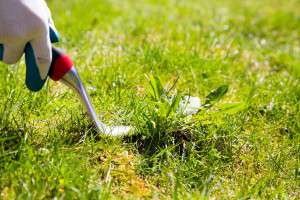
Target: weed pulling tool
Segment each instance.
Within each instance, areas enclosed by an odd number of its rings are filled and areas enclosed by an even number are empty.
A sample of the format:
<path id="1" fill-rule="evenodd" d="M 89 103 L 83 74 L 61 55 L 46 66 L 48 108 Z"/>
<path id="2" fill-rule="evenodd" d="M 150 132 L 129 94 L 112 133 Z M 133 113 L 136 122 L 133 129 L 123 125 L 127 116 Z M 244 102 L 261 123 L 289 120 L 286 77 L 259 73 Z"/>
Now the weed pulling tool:
<path id="1" fill-rule="evenodd" d="M 82 102 L 85 106 L 90 117 L 93 121 L 97 129 L 102 133 L 106 135 L 117 136 L 122 136 L 126 135 L 131 132 L 133 128 L 129 126 L 109 126 L 104 123 L 99 121 L 96 113 L 92 105 L 88 94 L 81 80 L 79 75 L 76 70 L 71 59 L 58 48 L 52 47 L 52 61 L 49 75 L 52 80 L 56 81 L 60 81 L 76 92 L 79 96 Z M 198 98 L 192 97 L 186 97 L 180 104 L 181 109 L 185 115 L 190 115 L 195 113 L 198 109 L 200 103 Z"/>
<path id="2" fill-rule="evenodd" d="M 99 132 L 106 135 L 115 136 L 123 136 L 128 134 L 132 129 L 130 126 L 109 126 L 104 123 L 99 121 L 96 113 L 93 107 L 88 94 L 82 82 L 78 73 L 73 64 L 72 60 L 58 48 L 52 47 L 52 61 L 49 74 L 50 78 L 55 81 L 60 81 L 76 92 L 79 96 L 89 115 L 89 116 L 94 123 Z"/>

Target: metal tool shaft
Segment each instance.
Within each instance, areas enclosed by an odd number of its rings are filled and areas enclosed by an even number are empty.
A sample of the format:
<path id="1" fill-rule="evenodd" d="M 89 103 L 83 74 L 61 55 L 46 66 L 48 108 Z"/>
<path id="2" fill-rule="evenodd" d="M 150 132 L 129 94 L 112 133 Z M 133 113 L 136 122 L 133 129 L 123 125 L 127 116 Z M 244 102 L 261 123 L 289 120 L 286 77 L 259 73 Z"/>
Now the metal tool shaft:
<path id="1" fill-rule="evenodd" d="M 72 67 L 70 71 L 65 74 L 61 80 L 62 82 L 71 88 L 77 93 L 80 98 L 82 102 L 85 106 L 91 119 L 94 121 L 95 125 L 98 129 L 99 130 L 104 133 L 107 132 L 107 125 L 98 121 L 97 115 L 92 105 L 88 94 L 75 68 L 76 67 Z"/>

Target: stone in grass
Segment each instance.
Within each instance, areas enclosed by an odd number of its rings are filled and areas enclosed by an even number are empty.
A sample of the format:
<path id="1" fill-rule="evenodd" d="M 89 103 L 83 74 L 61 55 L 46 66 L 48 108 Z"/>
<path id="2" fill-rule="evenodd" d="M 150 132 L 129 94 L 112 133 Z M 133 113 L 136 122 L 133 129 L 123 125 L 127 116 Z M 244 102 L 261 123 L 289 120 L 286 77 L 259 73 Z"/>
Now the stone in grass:
<path id="1" fill-rule="evenodd" d="M 202 106 L 200 98 L 196 97 L 188 96 L 184 96 L 179 105 L 179 107 L 177 111 L 177 113 L 181 113 L 182 114 L 188 116 L 196 114 L 200 110 Z"/>

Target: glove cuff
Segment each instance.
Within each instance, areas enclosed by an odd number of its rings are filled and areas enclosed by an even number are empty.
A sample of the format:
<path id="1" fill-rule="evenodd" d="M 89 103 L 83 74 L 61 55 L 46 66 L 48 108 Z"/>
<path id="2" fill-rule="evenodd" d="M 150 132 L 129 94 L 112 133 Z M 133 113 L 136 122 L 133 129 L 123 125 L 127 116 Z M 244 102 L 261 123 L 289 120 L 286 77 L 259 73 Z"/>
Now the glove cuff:
<path id="1" fill-rule="evenodd" d="M 51 43 L 55 43 L 59 42 L 59 34 L 56 30 L 51 27 L 49 27 L 49 31 Z"/>
<path id="2" fill-rule="evenodd" d="M 43 86 L 44 85 L 47 78 L 43 79 L 41 79 L 37 63 L 35 58 L 34 51 L 30 43 L 27 43 L 25 47 L 25 52 L 26 70 L 26 85 L 29 90 L 36 92 L 40 90 Z"/>
<path id="3" fill-rule="evenodd" d="M 2 62 L 4 53 L 4 48 L 3 44 L 0 44 L 0 59 Z"/>

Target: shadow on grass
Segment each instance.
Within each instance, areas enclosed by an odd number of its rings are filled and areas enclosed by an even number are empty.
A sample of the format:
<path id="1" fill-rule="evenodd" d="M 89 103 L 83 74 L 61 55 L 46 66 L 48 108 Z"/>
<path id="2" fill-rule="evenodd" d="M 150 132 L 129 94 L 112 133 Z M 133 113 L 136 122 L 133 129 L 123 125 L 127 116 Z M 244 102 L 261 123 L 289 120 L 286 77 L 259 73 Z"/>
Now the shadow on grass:
<path id="1" fill-rule="evenodd" d="M 0 128 L 0 167 L 2 166 L 1 163 L 6 162 L 13 160 L 18 160 L 19 158 L 19 152 L 20 152 L 26 131 L 26 130 L 20 128 L 10 127 L 7 126 L 5 127 Z"/>
<path id="2" fill-rule="evenodd" d="M 167 131 L 165 130 L 161 132 L 157 133 L 157 132 L 150 136 L 146 136 L 142 133 L 140 133 L 130 136 L 125 136 L 123 139 L 124 142 L 130 144 L 134 144 L 140 154 L 147 156 L 153 156 L 153 155 L 158 153 L 163 149 L 170 147 L 180 155 L 181 155 L 185 152 L 186 148 L 186 144 L 196 139 L 193 135 L 191 130 L 185 129 L 176 129 L 178 130 Z"/>
<path id="3" fill-rule="evenodd" d="M 66 120 L 60 121 L 56 128 L 59 134 L 59 136 L 60 142 L 66 145 L 72 145 L 84 142 L 86 140 L 84 139 L 89 139 L 93 138 L 95 139 L 99 139 L 97 135 L 97 131 L 94 125 L 89 119 L 87 115 L 88 114 L 81 114 L 80 116 L 76 115 L 75 117 L 71 116 L 71 118 Z"/>

